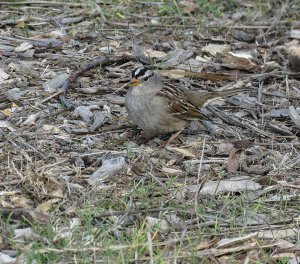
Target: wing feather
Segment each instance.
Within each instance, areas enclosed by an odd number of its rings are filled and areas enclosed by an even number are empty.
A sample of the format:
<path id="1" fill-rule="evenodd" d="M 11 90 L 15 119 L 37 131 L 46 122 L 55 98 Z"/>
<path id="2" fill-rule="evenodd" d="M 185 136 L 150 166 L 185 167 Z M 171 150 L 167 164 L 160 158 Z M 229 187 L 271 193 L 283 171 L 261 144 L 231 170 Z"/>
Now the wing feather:
<path id="1" fill-rule="evenodd" d="M 164 83 L 164 88 L 158 92 L 158 96 L 159 95 L 167 99 L 168 103 L 168 107 L 173 115 L 175 115 L 183 119 L 189 120 L 198 119 L 206 119 L 205 115 L 203 114 L 201 110 L 190 102 L 189 101 L 183 90 L 176 86 L 169 83 Z"/>

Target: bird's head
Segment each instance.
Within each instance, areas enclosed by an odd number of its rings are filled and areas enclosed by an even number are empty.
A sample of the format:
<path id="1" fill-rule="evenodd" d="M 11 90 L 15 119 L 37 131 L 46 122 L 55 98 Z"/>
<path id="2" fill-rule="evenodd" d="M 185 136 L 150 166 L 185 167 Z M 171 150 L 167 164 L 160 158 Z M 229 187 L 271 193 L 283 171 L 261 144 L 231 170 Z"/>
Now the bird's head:
<path id="1" fill-rule="evenodd" d="M 154 75 L 154 74 L 149 68 L 142 66 L 144 67 L 139 67 L 134 69 L 132 72 L 132 77 L 130 82 L 130 86 L 137 86 L 144 82 L 146 82 L 150 77 Z"/>

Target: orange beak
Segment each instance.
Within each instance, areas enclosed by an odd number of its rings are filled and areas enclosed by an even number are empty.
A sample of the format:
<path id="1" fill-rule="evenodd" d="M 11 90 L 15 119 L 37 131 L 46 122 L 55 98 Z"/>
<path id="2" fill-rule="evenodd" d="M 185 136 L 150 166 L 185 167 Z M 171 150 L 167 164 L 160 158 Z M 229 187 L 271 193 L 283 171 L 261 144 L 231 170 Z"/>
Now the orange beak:
<path id="1" fill-rule="evenodd" d="M 140 80 L 136 79 L 138 78 L 133 78 L 130 80 L 130 84 L 128 85 L 132 86 L 136 86 L 140 84 Z"/>

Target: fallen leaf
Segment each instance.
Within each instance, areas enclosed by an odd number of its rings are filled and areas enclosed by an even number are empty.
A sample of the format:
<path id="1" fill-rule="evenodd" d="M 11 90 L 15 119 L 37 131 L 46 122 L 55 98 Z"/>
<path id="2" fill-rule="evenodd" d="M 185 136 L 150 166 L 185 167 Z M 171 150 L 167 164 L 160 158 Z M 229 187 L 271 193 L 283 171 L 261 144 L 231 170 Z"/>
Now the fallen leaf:
<path id="1" fill-rule="evenodd" d="M 45 213 L 50 211 L 54 204 L 55 204 L 62 200 L 59 198 L 54 198 L 56 199 L 51 199 L 37 206 L 36 211 L 39 212 L 43 212 Z"/>
<path id="2" fill-rule="evenodd" d="M 293 106 L 291 106 L 289 107 L 290 115 L 290 116 L 292 120 L 299 129 L 300 127 L 300 116 L 296 110 Z"/>
<path id="3" fill-rule="evenodd" d="M 3 264 L 15 264 L 17 262 L 17 258 L 11 257 L 9 255 L 2 253 L 0 253 L 0 263 Z"/>
<path id="4" fill-rule="evenodd" d="M 161 232 L 165 233 L 166 231 L 167 233 L 170 229 L 171 228 L 169 224 L 166 220 L 152 217 L 148 216 L 145 219 L 145 220 L 149 227 L 156 228 Z"/>
<path id="5" fill-rule="evenodd" d="M 223 53 L 227 52 L 231 50 L 231 48 L 230 46 L 225 44 L 226 45 L 213 44 L 209 44 L 205 46 L 202 49 L 202 51 L 207 53 L 215 57 L 218 53 Z"/>
<path id="6" fill-rule="evenodd" d="M 57 189 L 51 192 L 50 193 L 49 195 L 54 197 L 57 198 L 63 198 L 64 197 L 63 192 L 63 190 L 62 189 Z"/>
<path id="7" fill-rule="evenodd" d="M 51 93 L 52 93 L 56 92 L 58 88 L 60 88 L 67 79 L 68 79 L 69 75 L 70 74 L 64 73 L 59 75 L 58 75 L 53 78 L 50 80 L 49 80 L 43 84 L 43 89 L 48 92 Z"/>
<path id="8" fill-rule="evenodd" d="M 244 243 L 245 242 L 253 240 L 253 238 L 257 237 L 257 232 L 253 233 L 251 233 L 247 235 L 239 237 L 231 238 L 226 238 L 222 239 L 217 243 L 216 244 L 216 248 L 226 248 L 240 245 Z"/>
<path id="9" fill-rule="evenodd" d="M 55 134 L 59 134 L 63 131 L 61 129 L 53 125 L 48 125 L 46 124 L 42 126 L 42 130 L 46 132 L 50 132 Z"/>
<path id="10" fill-rule="evenodd" d="M 22 124 L 24 126 L 30 126 L 35 125 L 35 123 L 38 118 L 41 114 L 41 112 L 36 112 L 38 113 L 30 114 L 27 118 Z"/>
<path id="11" fill-rule="evenodd" d="M 25 28 L 26 26 L 26 24 L 24 20 L 20 21 L 16 24 L 16 26 L 14 27 L 19 28 Z"/>
<path id="12" fill-rule="evenodd" d="M 288 54 L 289 65 L 292 71 L 296 72 L 300 72 L 300 46 L 296 45 L 292 45 L 294 46 L 290 46 L 287 50 Z"/>
<path id="13" fill-rule="evenodd" d="M 114 176 L 121 170 L 126 168 L 127 164 L 124 157 L 120 155 L 120 157 L 107 158 L 102 161 L 102 166 L 93 173 L 90 177 L 91 182 L 95 184 L 98 183 L 109 180 L 110 177 Z"/>
<path id="14" fill-rule="evenodd" d="M 234 148 L 231 151 L 227 161 L 226 164 L 227 171 L 230 173 L 236 173 L 240 166 L 240 162 L 241 150 Z"/>
<path id="15" fill-rule="evenodd" d="M 5 71 L 0 68 L 0 83 L 5 80 L 9 78 L 9 76 L 6 72 L 5 74 Z"/>
<path id="16" fill-rule="evenodd" d="M 179 2 L 179 6 L 182 8 L 182 12 L 185 14 L 189 14 L 193 13 L 199 9 L 199 7 L 194 1 L 188 0 L 183 0 Z"/>
<path id="17" fill-rule="evenodd" d="M 207 195 L 211 195 L 225 193 L 229 192 L 230 193 L 235 192 L 254 191 L 260 189 L 261 189 L 261 185 L 251 180 L 250 180 L 237 177 L 236 178 L 232 178 L 229 180 L 214 181 L 210 181 L 205 183 L 200 191 L 200 194 Z M 198 191 L 200 185 L 192 185 L 187 187 L 187 191 L 194 192 Z"/>
<path id="18" fill-rule="evenodd" d="M 290 38 L 299 39 L 300 39 L 300 30 L 293 29 L 292 31 L 291 29 L 289 33 L 290 37 Z"/>
<path id="19" fill-rule="evenodd" d="M 164 69 L 168 68 L 173 67 L 185 61 L 194 55 L 194 51 L 190 50 L 189 50 L 177 49 L 179 50 L 175 50 L 168 53 L 167 56 L 169 59 L 161 63 L 159 63 L 159 66 Z"/>
<path id="20" fill-rule="evenodd" d="M 13 132 L 16 131 L 10 124 L 8 121 L 0 121 L 0 128 L 6 128 Z"/>
<path id="21" fill-rule="evenodd" d="M 254 62 L 251 59 L 251 55 L 247 54 L 249 53 L 242 54 L 238 53 L 240 54 L 229 52 L 225 53 L 222 53 L 218 54 L 218 57 L 221 61 L 225 67 L 232 69 L 244 70 L 251 71 L 256 71 L 260 69 L 259 65 L 258 65 Z"/>
<path id="22" fill-rule="evenodd" d="M 216 242 L 216 240 L 210 240 L 212 241 L 204 242 L 203 242 L 197 245 L 196 248 L 198 250 L 202 250 L 211 248 Z"/>
<path id="23" fill-rule="evenodd" d="M 299 264 L 299 259 L 298 259 L 296 254 L 294 253 L 288 252 L 284 252 L 282 253 L 272 254 L 271 258 L 277 262 L 275 263 L 280 263 L 284 260 L 286 263 L 291 264 Z"/>
<path id="24" fill-rule="evenodd" d="M 33 207 L 33 201 L 23 196 L 13 196 L 15 197 L 11 197 L 11 201 L 15 208 L 24 208 L 28 209 Z"/>
<path id="25" fill-rule="evenodd" d="M 18 46 L 15 48 L 15 52 L 19 52 L 18 53 L 26 51 L 32 48 L 34 46 L 30 43 L 28 42 L 24 42 L 22 43 Z"/>
<path id="26" fill-rule="evenodd" d="M 167 53 L 159 51 L 153 50 L 148 49 L 148 50 L 145 51 L 145 52 L 150 58 L 154 58 L 161 59 L 166 57 Z"/>
<path id="27" fill-rule="evenodd" d="M 196 157 L 196 155 L 195 155 L 188 150 L 186 149 L 175 147 L 166 146 L 166 149 L 173 152 L 176 152 L 183 155 L 183 157 L 197 158 Z"/>
<path id="28" fill-rule="evenodd" d="M 258 238 L 265 239 L 276 239 L 281 238 L 279 239 L 287 238 L 291 239 L 299 236 L 299 229 L 295 228 L 289 228 L 285 229 L 276 229 L 260 231 L 258 233 Z"/>
<path id="29" fill-rule="evenodd" d="M 14 241 L 15 242 L 19 242 L 17 243 L 24 242 L 29 239 L 33 238 L 34 234 L 32 228 L 22 228 L 20 229 L 15 229 L 14 234 L 15 232 L 14 239 L 13 237 Z"/>
<path id="30" fill-rule="evenodd" d="M 179 176 L 184 174 L 185 173 L 181 170 L 172 168 L 165 167 L 162 167 L 161 172 L 163 172 L 168 175 L 174 175 Z"/>
<path id="31" fill-rule="evenodd" d="M 0 110 L 5 116 L 10 117 L 12 116 L 12 108 L 6 108 L 8 109 Z"/>

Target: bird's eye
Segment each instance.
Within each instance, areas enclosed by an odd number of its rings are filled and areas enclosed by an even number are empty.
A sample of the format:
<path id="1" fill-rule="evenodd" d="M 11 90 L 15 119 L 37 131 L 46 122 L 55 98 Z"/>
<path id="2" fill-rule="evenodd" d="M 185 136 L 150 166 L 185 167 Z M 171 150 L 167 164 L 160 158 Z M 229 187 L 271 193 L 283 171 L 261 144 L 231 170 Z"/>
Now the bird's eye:
<path id="1" fill-rule="evenodd" d="M 148 77 L 145 77 L 143 78 L 145 82 L 146 81 L 150 78 Z"/>

